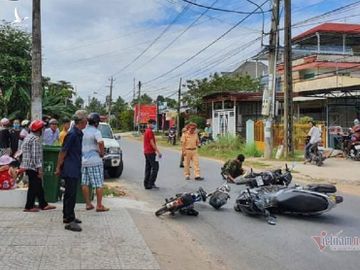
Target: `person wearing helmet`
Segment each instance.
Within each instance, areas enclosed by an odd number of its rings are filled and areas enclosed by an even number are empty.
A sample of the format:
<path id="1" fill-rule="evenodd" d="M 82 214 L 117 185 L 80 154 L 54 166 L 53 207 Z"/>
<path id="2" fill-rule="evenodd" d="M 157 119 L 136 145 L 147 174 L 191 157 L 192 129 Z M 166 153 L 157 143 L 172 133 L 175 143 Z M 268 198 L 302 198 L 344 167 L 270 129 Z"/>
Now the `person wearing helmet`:
<path id="1" fill-rule="evenodd" d="M 56 142 L 59 141 L 59 136 L 60 132 L 58 128 L 58 121 L 54 118 L 49 121 L 49 127 L 45 129 L 43 139 L 43 144 L 46 145 L 52 145 Z"/>
<path id="2" fill-rule="evenodd" d="M 20 140 L 24 140 L 24 138 L 28 135 L 30 130 L 29 131 L 29 127 L 30 121 L 25 119 L 21 123 L 20 139 Z"/>
<path id="3" fill-rule="evenodd" d="M 35 207 L 35 200 L 38 199 L 39 204 L 39 208 L 43 210 L 50 210 L 55 208 L 55 206 L 50 205 L 46 202 L 42 185 L 43 172 L 42 167 L 42 147 L 40 138 L 44 127 L 44 122 L 41 120 L 33 120 L 30 125 L 30 133 L 24 140 L 21 148 L 22 154 L 22 161 L 20 167 L 21 169 L 25 170 L 29 180 L 29 186 L 27 195 L 27 199 L 25 207 L 24 212 L 37 212 L 40 210 Z"/>
<path id="4" fill-rule="evenodd" d="M 0 120 L 0 156 L 5 155 L 11 155 L 11 137 L 9 127 L 10 127 L 10 123 L 9 119 L 5 118 L 4 118 Z"/>
<path id="5" fill-rule="evenodd" d="M 82 183 L 81 181 L 83 195 L 86 203 L 86 209 L 89 210 L 94 209 L 94 207 L 91 203 L 89 193 L 89 186 L 96 189 L 97 204 L 96 209 L 97 212 L 102 212 L 110 210 L 102 204 L 103 191 L 104 173 L 104 167 L 102 158 L 104 155 L 104 142 L 100 131 L 98 127 L 100 120 L 100 115 L 97 113 L 90 113 L 87 118 L 88 122 L 88 126 L 84 129 L 83 133 L 84 133 L 82 145 Z"/>
<path id="6" fill-rule="evenodd" d="M 79 110 L 74 113 L 73 119 L 75 124 L 66 135 L 59 155 L 55 175 L 63 177 L 65 184 L 65 189 L 63 203 L 63 222 L 65 224 L 65 229 L 73 231 L 79 232 L 83 229 L 78 224 L 82 222 L 75 217 L 76 196 L 78 184 L 81 178 L 82 154 L 82 146 L 83 134 L 82 130 L 87 126 L 87 112 L 83 110 Z"/>

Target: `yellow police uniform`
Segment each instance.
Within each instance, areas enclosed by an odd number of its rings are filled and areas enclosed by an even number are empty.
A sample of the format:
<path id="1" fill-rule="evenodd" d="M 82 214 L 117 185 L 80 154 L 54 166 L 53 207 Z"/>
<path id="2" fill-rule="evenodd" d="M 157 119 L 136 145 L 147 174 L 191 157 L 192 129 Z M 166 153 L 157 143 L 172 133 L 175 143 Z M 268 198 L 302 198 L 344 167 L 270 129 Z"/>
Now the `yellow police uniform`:
<path id="1" fill-rule="evenodd" d="M 198 157 L 197 148 L 199 144 L 199 139 L 197 134 L 195 131 L 192 135 L 189 131 L 183 133 L 181 140 L 182 145 L 182 149 L 184 150 L 185 157 L 184 155 L 184 173 L 185 177 L 189 177 L 190 175 L 190 163 L 192 160 L 193 164 L 195 177 L 200 177 L 199 159 Z"/>

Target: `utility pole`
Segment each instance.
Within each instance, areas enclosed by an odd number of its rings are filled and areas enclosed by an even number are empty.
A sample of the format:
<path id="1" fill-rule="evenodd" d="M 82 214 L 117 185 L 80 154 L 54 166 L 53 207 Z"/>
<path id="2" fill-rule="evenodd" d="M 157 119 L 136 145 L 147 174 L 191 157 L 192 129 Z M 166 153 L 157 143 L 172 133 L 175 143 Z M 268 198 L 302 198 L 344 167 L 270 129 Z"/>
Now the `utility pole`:
<path id="1" fill-rule="evenodd" d="M 114 80 L 112 76 L 110 79 L 110 87 L 109 85 L 110 90 L 108 104 L 108 122 L 110 123 L 111 114 L 112 98 L 113 84 Z"/>
<path id="2" fill-rule="evenodd" d="M 136 94 L 136 81 L 134 77 L 133 79 L 133 100 L 135 100 Z"/>
<path id="3" fill-rule="evenodd" d="M 269 38 L 269 47 L 268 51 L 269 55 L 268 78 L 268 87 L 264 91 L 263 97 L 262 114 L 267 117 L 265 123 L 264 131 L 265 149 L 264 156 L 266 159 L 270 159 L 272 155 L 273 143 L 273 139 L 272 124 L 274 117 L 274 113 L 275 109 L 273 103 L 274 105 L 275 91 L 276 74 L 277 54 L 277 40 L 279 20 L 279 10 L 280 0 L 273 0 L 272 9 L 272 17 L 271 28 Z"/>
<path id="4" fill-rule="evenodd" d="M 285 149 L 284 154 L 286 159 L 289 155 L 289 154 L 293 156 L 294 152 L 293 141 L 293 100 L 292 77 L 292 58 L 291 35 L 291 0 L 284 0 L 284 10 L 285 14 L 284 25 L 284 82 L 285 89 L 284 94 L 284 139 Z"/>
<path id="5" fill-rule="evenodd" d="M 136 81 L 134 77 L 133 79 L 133 102 L 132 102 L 133 104 L 136 96 Z M 133 120 L 133 127 L 135 131 L 136 128 L 136 120 L 134 115 Z M 135 104 L 132 106 L 136 106 Z"/>
<path id="6" fill-rule="evenodd" d="M 42 119 L 42 75 L 41 42 L 41 7 L 40 0 L 33 0 L 32 11 L 32 73 L 31 96 L 31 119 L 33 120 L 38 119 Z"/>
<path id="7" fill-rule="evenodd" d="M 138 103 L 137 118 L 138 134 L 140 134 L 140 122 L 141 108 L 141 104 L 140 100 L 141 94 L 141 81 L 139 81 L 138 84 Z"/>
<path id="8" fill-rule="evenodd" d="M 180 113 L 181 97 L 182 80 L 182 79 L 181 77 L 179 83 L 178 96 L 177 113 L 177 136 L 179 140 L 180 138 Z"/>

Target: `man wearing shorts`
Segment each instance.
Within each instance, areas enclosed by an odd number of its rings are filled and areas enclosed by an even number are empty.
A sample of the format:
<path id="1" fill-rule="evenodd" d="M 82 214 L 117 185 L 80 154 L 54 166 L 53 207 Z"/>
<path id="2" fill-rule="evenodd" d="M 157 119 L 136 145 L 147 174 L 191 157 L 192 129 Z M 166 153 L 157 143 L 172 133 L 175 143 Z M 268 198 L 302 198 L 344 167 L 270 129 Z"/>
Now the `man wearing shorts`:
<path id="1" fill-rule="evenodd" d="M 88 126 L 84 129 L 83 133 L 84 133 L 82 149 L 82 190 L 83 194 L 86 204 L 86 209 L 89 210 L 95 209 L 90 200 L 90 190 L 89 186 L 96 189 L 96 195 L 97 201 L 96 212 L 102 212 L 107 211 L 110 209 L 105 207 L 102 203 L 103 192 L 104 172 L 103 162 L 102 158 L 104 155 L 104 142 L 100 130 L 97 128 L 99 124 L 100 120 L 100 115 L 97 113 L 90 113 L 88 116 Z"/>

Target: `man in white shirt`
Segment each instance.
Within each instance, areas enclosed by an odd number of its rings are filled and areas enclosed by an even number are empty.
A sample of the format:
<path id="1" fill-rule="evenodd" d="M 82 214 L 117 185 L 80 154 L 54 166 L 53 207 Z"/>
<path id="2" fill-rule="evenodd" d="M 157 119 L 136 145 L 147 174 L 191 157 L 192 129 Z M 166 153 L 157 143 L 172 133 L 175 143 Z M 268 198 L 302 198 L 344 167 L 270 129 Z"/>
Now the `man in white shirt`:
<path id="1" fill-rule="evenodd" d="M 315 125 L 314 121 L 309 121 L 310 130 L 307 136 L 311 138 L 305 147 L 305 160 L 309 160 L 310 158 L 310 152 L 312 148 L 312 147 L 321 142 L 321 130 L 317 127 Z"/>
<path id="2" fill-rule="evenodd" d="M 96 209 L 97 212 L 102 212 L 110 210 L 102 204 L 103 191 L 104 173 L 103 162 L 102 158 L 104 155 L 104 142 L 100 130 L 97 128 L 99 124 L 100 120 L 100 115 L 97 113 L 90 113 L 88 116 L 88 126 L 83 130 L 82 155 L 82 190 L 86 205 L 87 210 L 95 209 L 90 200 L 89 186 L 96 189 L 97 204 Z"/>

